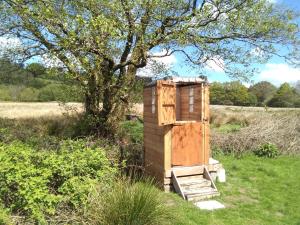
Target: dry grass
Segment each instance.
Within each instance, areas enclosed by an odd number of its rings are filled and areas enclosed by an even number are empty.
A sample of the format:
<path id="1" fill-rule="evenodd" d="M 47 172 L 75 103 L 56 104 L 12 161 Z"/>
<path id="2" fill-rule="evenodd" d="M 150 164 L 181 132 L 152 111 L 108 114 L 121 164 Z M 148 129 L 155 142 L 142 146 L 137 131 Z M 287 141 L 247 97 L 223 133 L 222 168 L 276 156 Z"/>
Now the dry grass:
<path id="1" fill-rule="evenodd" d="M 212 146 L 228 152 L 239 152 L 250 151 L 256 148 L 260 144 L 268 142 L 274 143 L 280 148 L 283 153 L 293 154 L 300 153 L 300 109 L 286 108 L 243 107 L 231 106 L 211 106 L 211 122 L 214 127 L 219 127 L 225 124 L 239 124 L 242 128 L 235 132 L 224 133 L 218 132 L 214 129 L 212 131 Z M 5 102 L 0 102 L 0 118 L 21 119 L 35 119 L 44 117 L 51 118 L 56 118 L 64 114 L 72 115 L 76 112 L 78 113 L 82 112 L 83 108 L 82 103 L 74 103 L 60 104 L 56 102 L 42 103 L 27 103 Z M 143 104 L 133 104 L 131 112 L 141 115 L 143 111 Z"/>
<path id="2" fill-rule="evenodd" d="M 60 116 L 66 113 L 81 113 L 83 110 L 83 103 L 64 103 L 64 104 L 56 102 L 4 102 L 0 102 L 0 117 L 3 118 L 15 119 L 22 118 L 22 119 L 26 118 L 49 117 L 56 116 Z M 137 113 L 135 114 L 141 115 L 143 111 L 143 104 L 133 104 L 132 109 L 132 113 Z"/>
<path id="3" fill-rule="evenodd" d="M 5 118 L 13 119 L 18 118 L 34 118 L 43 117 L 48 116 L 46 117 L 58 116 L 62 115 L 66 112 L 71 110 L 75 110 L 76 111 L 81 112 L 83 108 L 81 103 L 70 103 L 62 104 L 55 102 L 39 103 L 33 102 L 35 103 L 13 102 L 0 102 L 0 117 Z"/>
<path id="4" fill-rule="evenodd" d="M 214 147 L 214 149 L 221 149 L 226 152 L 242 153 L 242 152 L 255 150 L 260 144 L 268 143 L 272 143 L 277 145 L 283 154 L 300 154 L 300 110 L 294 109 L 274 109 L 266 111 L 260 110 L 259 108 L 255 108 L 255 110 L 247 110 L 247 108 L 243 108 L 243 110 L 235 110 L 223 108 L 214 108 L 212 111 L 211 122 L 214 126 L 219 127 L 225 124 L 241 124 L 239 131 L 225 134 L 213 129 L 211 140 Z"/>

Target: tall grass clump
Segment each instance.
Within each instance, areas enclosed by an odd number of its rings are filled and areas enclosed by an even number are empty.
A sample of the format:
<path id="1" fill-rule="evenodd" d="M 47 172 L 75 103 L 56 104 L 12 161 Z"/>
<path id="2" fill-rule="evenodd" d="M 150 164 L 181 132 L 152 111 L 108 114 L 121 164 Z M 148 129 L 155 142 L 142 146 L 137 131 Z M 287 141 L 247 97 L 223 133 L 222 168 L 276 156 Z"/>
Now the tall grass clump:
<path id="1" fill-rule="evenodd" d="M 248 152 L 255 152 L 265 143 L 272 143 L 279 149 L 278 154 L 294 155 L 300 153 L 300 111 L 281 111 L 263 112 L 262 111 L 248 113 L 248 120 L 249 124 L 245 127 L 241 127 L 238 131 L 224 133 L 220 128 L 212 130 L 211 141 L 213 149 L 222 149 L 226 153 L 231 153 L 239 155 Z M 236 117 L 240 117 L 240 113 L 236 113 Z"/>
<path id="2" fill-rule="evenodd" d="M 97 196 L 93 196 L 88 213 L 87 217 L 89 220 L 88 224 L 119 225 L 159 225 L 172 224 L 172 217 L 174 217 L 171 207 L 166 204 L 164 199 L 163 193 L 154 187 L 150 181 L 142 182 L 133 182 L 127 179 L 121 179 L 115 184 L 109 192 L 105 195 L 100 191 Z"/>

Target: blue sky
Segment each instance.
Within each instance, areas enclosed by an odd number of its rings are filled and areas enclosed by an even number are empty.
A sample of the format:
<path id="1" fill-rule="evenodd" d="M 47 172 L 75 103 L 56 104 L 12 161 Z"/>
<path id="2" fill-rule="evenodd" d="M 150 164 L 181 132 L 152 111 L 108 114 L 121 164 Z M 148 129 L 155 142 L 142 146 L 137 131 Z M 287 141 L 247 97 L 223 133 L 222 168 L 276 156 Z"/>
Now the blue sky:
<path id="1" fill-rule="evenodd" d="M 273 57 L 265 64 L 261 65 L 259 64 L 254 66 L 259 70 L 252 79 L 254 83 L 263 80 L 269 81 L 278 86 L 284 82 L 288 82 L 293 83 L 300 79 L 300 68 L 295 68 L 285 62 L 282 58 L 277 57 Z M 222 82 L 231 80 L 222 70 L 222 69 L 214 64 L 210 64 L 205 71 L 201 71 L 194 69 L 192 69 L 185 64 L 184 59 L 182 55 L 176 54 L 163 58 L 159 58 L 158 61 L 165 63 L 167 66 L 181 76 L 196 77 L 194 76 L 204 75 L 208 76 L 209 82 L 218 81 Z M 300 0 L 268 0 L 275 4 L 282 4 L 289 8 L 296 10 L 300 13 Z M 9 45 L 16 46 L 20 44 L 17 39 L 13 39 L 9 40 L 6 38 L 0 38 L 0 48 L 5 45 Z M 140 73 L 146 75 L 153 74 L 147 67 Z M 287 49 L 283 47 L 280 51 L 287 51 Z M 28 62 L 36 61 L 37 59 L 36 57 Z M 250 85 L 252 83 L 245 83 L 246 85 Z M 223 60 L 221 59 L 220 63 L 223 64 Z M 298 22 L 300 25 L 300 18 Z"/>
<path id="2" fill-rule="evenodd" d="M 277 86 L 284 82 L 288 82 L 292 83 L 300 79 L 300 68 L 295 68 L 285 62 L 282 58 L 277 57 L 273 57 L 265 64 L 259 64 L 254 66 L 259 70 L 252 79 L 254 83 L 262 80 L 266 80 L 271 82 Z M 172 63 L 172 69 L 182 76 L 198 76 L 201 72 L 196 70 L 192 70 L 184 64 L 184 60 L 181 55 L 176 55 L 167 60 L 167 63 Z M 217 66 L 211 65 L 211 67 L 205 70 L 204 75 L 208 76 L 209 82 L 219 81 L 223 82 L 232 80 Z M 276 4 L 283 4 L 297 11 L 300 11 L 300 0 L 269 0 Z M 284 48 L 280 51 L 287 51 Z M 252 83 L 244 83 L 249 85 Z M 300 25 L 300 19 L 299 22 Z"/>

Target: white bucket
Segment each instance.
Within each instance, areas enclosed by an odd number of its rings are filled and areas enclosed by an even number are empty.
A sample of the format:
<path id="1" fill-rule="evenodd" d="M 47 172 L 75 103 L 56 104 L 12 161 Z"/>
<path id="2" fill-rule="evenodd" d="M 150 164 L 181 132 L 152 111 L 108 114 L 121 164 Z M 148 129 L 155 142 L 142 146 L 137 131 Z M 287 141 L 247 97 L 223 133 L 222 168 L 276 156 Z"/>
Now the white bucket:
<path id="1" fill-rule="evenodd" d="M 225 169 L 221 168 L 217 170 L 217 178 L 218 182 L 224 183 L 225 181 L 226 183 L 226 178 Z"/>

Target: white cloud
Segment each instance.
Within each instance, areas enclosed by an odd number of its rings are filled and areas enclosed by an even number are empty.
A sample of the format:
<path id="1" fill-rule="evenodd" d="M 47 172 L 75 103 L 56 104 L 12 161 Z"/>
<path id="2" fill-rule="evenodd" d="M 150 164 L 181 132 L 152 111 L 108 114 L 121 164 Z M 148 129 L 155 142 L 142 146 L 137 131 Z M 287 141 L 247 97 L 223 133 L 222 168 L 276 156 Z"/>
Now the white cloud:
<path id="1" fill-rule="evenodd" d="M 224 72 L 225 64 L 224 59 L 223 61 L 222 57 L 218 56 L 214 56 L 212 57 L 205 62 L 205 69 L 210 70 L 208 71 L 219 72 Z"/>
<path id="2" fill-rule="evenodd" d="M 160 75 L 156 73 L 161 72 L 157 70 L 163 69 L 166 70 L 170 70 L 175 63 L 177 62 L 176 58 L 174 54 L 171 54 L 173 55 L 162 57 L 156 57 L 152 58 L 148 61 L 147 66 L 138 70 L 138 74 L 136 75 L 140 76 L 149 77 L 157 76 Z M 166 50 L 162 50 L 162 51 L 154 53 L 151 53 L 152 56 L 162 56 L 166 54 L 167 53 Z"/>
<path id="3" fill-rule="evenodd" d="M 261 48 L 257 47 L 253 49 L 249 52 L 254 56 L 261 57 L 265 56 L 264 55 L 264 52 Z"/>
<path id="4" fill-rule="evenodd" d="M 0 37 L 0 57 L 3 54 L 5 54 L 10 51 L 17 51 L 22 49 L 22 43 L 20 39 L 19 38 L 4 36 L 2 37 Z"/>
<path id="5" fill-rule="evenodd" d="M 298 80 L 300 80 L 300 68 L 294 68 L 290 66 L 287 64 L 281 63 L 277 64 L 273 64 L 269 63 L 270 64 L 266 64 L 266 68 L 260 72 L 258 79 L 261 80 L 265 80 L 271 82 L 276 85 L 279 85 L 285 82 L 294 82 Z"/>

